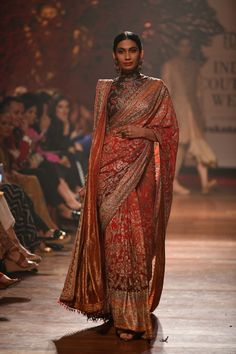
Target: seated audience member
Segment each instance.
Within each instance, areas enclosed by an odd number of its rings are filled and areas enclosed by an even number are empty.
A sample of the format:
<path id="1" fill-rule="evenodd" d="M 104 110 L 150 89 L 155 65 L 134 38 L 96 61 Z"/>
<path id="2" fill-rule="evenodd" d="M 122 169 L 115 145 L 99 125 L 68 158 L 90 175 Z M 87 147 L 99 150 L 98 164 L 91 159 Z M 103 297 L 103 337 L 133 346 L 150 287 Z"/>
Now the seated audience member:
<path id="1" fill-rule="evenodd" d="M 52 229 L 55 226 L 50 217 L 47 211 L 44 200 L 42 200 L 42 191 L 39 183 L 37 177 L 33 176 L 26 176 L 17 172 L 16 170 L 12 169 L 12 160 L 20 163 L 20 160 L 25 158 L 27 156 L 29 149 L 28 143 L 22 139 L 23 135 L 21 128 L 23 123 L 24 109 L 23 103 L 17 97 L 7 97 L 2 103 L 0 115 L 0 162 L 4 163 L 5 172 L 7 176 L 7 181 L 18 184 L 28 193 L 33 200 L 36 209 L 41 216 L 46 219 Z M 10 155 L 8 146 L 12 147 L 11 153 Z M 22 153 L 25 156 L 21 156 L 21 151 Z M 14 157 L 12 159 L 12 153 Z"/>
<path id="2" fill-rule="evenodd" d="M 57 208 L 62 216 L 68 218 L 72 218 L 72 214 L 70 209 L 79 209 L 81 205 L 75 198 L 74 194 L 70 192 L 69 188 L 63 180 L 59 178 L 55 169 L 54 165 L 31 154 L 31 139 L 24 133 L 27 127 L 26 118 L 23 118 L 23 124 L 18 126 L 17 128 L 20 133 L 21 139 L 16 139 L 13 132 L 9 132 L 9 122 L 11 122 L 11 117 L 8 111 L 8 105 L 6 105 L 4 100 L 1 108 L 0 115 L 0 125 L 4 126 L 4 134 L 0 132 L 0 139 L 4 142 L 0 145 L 5 147 L 5 151 L 10 153 L 11 166 L 18 170 L 16 171 L 28 175 L 36 175 L 38 178 L 48 204 L 57 207 Z M 30 113 L 35 118 L 35 110 L 31 106 L 26 110 L 26 114 L 29 120 Z M 63 203 L 62 196 L 64 196 L 66 203 Z M 6 134 L 10 134 L 7 139 Z"/>
<path id="3" fill-rule="evenodd" d="M 74 191 L 83 184 L 81 180 L 77 165 L 77 162 L 82 162 L 77 158 L 81 157 L 74 153 L 81 151 L 81 146 L 78 144 L 74 144 L 70 137 L 72 131 L 72 127 L 70 123 L 70 103 L 66 96 L 58 95 L 53 97 L 50 104 L 49 109 L 49 115 L 51 119 L 51 123 L 46 134 L 46 139 L 45 144 L 48 150 L 56 151 L 65 156 L 69 159 L 71 167 L 71 173 L 67 176 L 67 180 L 70 186 Z M 80 182 L 78 187 L 78 181 Z"/>

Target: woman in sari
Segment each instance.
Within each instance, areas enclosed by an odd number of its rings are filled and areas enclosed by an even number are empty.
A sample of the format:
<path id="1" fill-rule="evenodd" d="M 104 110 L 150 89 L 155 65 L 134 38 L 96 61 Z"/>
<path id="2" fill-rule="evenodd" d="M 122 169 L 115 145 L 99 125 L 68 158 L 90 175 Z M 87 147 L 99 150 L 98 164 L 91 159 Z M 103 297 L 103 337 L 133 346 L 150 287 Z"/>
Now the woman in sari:
<path id="1" fill-rule="evenodd" d="M 60 297 L 60 302 L 69 308 L 75 309 L 93 319 L 112 319 L 118 335 L 122 340 L 130 340 L 139 336 L 150 340 L 153 336 L 150 314 L 158 305 L 163 287 L 165 256 L 165 233 L 172 200 L 172 188 L 178 139 L 178 126 L 167 88 L 161 80 L 143 75 L 139 72 L 143 51 L 139 37 L 131 32 L 123 32 L 114 39 L 113 56 L 119 72 L 118 78 L 111 80 L 99 80 L 96 88 L 94 129 L 84 201 L 83 210 L 70 264 L 63 291 Z"/>

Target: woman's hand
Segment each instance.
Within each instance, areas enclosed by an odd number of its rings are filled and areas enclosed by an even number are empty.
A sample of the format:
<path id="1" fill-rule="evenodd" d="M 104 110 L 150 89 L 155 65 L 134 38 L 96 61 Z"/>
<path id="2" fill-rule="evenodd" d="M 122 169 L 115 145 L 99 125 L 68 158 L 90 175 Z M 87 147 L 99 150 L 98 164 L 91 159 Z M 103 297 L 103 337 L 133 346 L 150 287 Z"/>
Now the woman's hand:
<path id="1" fill-rule="evenodd" d="M 20 151 L 16 149 L 8 149 L 8 152 L 15 158 L 13 159 L 17 159 L 19 157 L 20 153 Z"/>
<path id="2" fill-rule="evenodd" d="M 67 156 L 62 156 L 59 163 L 64 166 L 68 168 L 72 167 L 71 166 L 70 162 Z"/>
<path id="3" fill-rule="evenodd" d="M 77 143 L 74 143 L 75 150 L 77 151 L 81 151 L 82 152 L 83 151 L 83 147 L 80 143 L 76 142 Z"/>
<path id="4" fill-rule="evenodd" d="M 32 157 L 29 158 L 30 168 L 38 168 L 41 163 L 41 161 L 42 163 L 44 159 L 43 156 L 37 153 L 34 154 L 30 156 Z"/>
<path id="5" fill-rule="evenodd" d="M 68 152 L 71 152 L 69 153 L 74 154 L 76 151 L 74 146 L 70 146 L 68 150 Z"/>
<path id="6" fill-rule="evenodd" d="M 122 138 L 134 139 L 135 138 L 142 138 L 147 139 L 152 141 L 156 141 L 156 137 L 152 129 L 130 125 L 120 129 L 116 134 Z"/>
<path id="7" fill-rule="evenodd" d="M 81 203 L 84 199 L 86 191 L 86 186 L 84 186 L 80 188 L 78 192 L 80 197 L 80 198 Z"/>
<path id="8" fill-rule="evenodd" d="M 69 121 L 70 120 L 66 119 L 64 120 L 63 121 L 63 134 L 64 136 L 68 136 L 70 132 L 70 126 Z"/>
<path id="9" fill-rule="evenodd" d="M 143 128 L 141 127 L 130 125 L 120 129 L 116 134 L 123 138 L 131 138 L 129 139 L 136 138 L 142 138 L 144 133 L 143 130 Z"/>

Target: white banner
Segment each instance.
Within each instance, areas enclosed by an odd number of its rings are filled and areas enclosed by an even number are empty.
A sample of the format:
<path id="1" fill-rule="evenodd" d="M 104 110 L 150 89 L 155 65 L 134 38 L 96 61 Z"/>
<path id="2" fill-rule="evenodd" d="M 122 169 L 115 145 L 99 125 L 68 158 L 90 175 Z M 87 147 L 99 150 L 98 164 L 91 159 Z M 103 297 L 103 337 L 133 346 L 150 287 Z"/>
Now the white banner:
<path id="1" fill-rule="evenodd" d="M 206 137 L 217 156 L 219 167 L 236 167 L 236 19 L 236 0 L 208 0 L 210 6 L 216 10 L 218 19 L 226 30 L 226 33 L 215 37 L 211 47 L 205 48 L 204 52 L 208 60 L 201 70 L 202 82 L 202 88 L 203 106 L 207 131 Z"/>

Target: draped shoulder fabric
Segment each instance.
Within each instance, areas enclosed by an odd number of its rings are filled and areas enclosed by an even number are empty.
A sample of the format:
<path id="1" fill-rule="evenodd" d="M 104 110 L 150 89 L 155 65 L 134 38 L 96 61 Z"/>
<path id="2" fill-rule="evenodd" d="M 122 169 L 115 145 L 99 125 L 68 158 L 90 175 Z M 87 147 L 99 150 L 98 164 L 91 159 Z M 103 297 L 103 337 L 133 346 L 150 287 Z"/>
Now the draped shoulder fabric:
<path id="1" fill-rule="evenodd" d="M 73 250 L 71 261 L 60 300 L 65 306 L 87 315 L 88 318 L 113 318 L 116 327 L 146 332 L 147 338 L 152 338 L 152 333 L 149 314 L 158 306 L 163 286 L 165 262 L 165 234 L 172 201 L 172 184 L 174 176 L 176 154 L 178 142 L 178 126 L 170 97 L 167 88 L 161 80 L 145 76 L 142 85 L 136 89 L 128 99 L 124 99 L 116 112 L 108 118 L 107 109 L 108 96 L 114 80 L 99 80 L 97 85 L 94 112 L 95 126 L 89 164 L 86 192 L 82 214 Z M 152 129 L 156 137 L 155 142 L 144 139 L 132 139 L 122 138 L 117 134 L 120 128 L 132 125 Z"/>
<path id="2" fill-rule="evenodd" d="M 105 290 L 102 253 L 101 249 L 99 228 L 97 212 L 96 197 L 97 178 L 98 174 L 102 148 L 105 134 L 106 102 L 112 80 L 99 80 L 97 85 L 96 92 L 94 112 L 94 129 L 93 140 L 91 148 L 86 192 L 80 223 L 77 233 L 72 253 L 71 263 L 70 263 L 64 287 L 60 298 L 60 302 L 73 309 L 75 309 L 91 317 L 102 316 L 102 311 L 105 299 Z"/>

